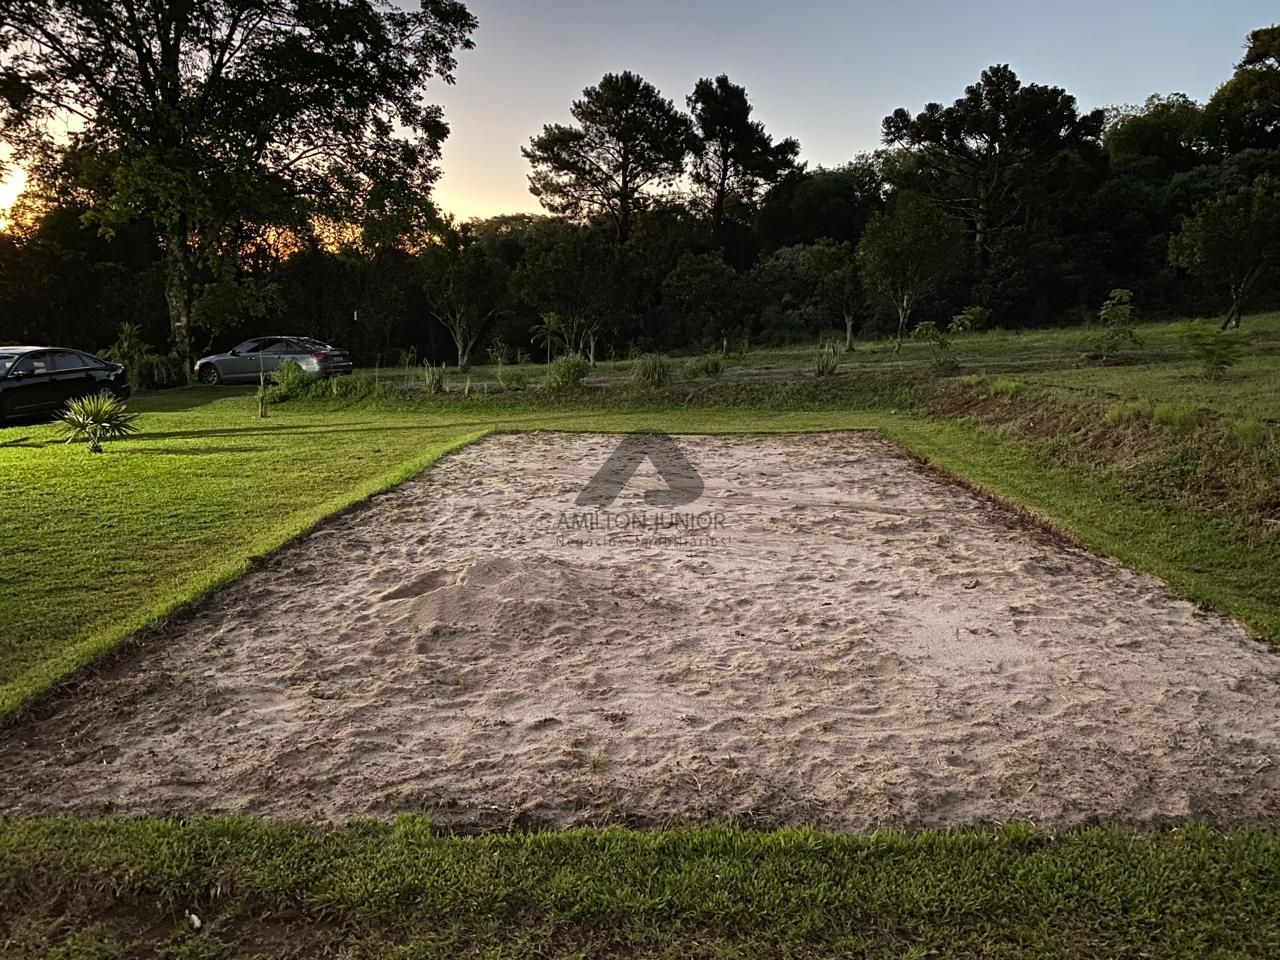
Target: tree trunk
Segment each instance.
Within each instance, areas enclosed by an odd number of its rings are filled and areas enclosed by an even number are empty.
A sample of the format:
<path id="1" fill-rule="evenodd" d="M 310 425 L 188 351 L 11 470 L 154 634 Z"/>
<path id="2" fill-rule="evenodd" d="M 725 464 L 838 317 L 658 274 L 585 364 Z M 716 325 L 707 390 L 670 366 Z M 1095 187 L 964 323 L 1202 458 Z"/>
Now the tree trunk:
<path id="1" fill-rule="evenodd" d="M 1240 319 L 1240 298 L 1236 291 L 1232 290 L 1232 303 L 1220 327 L 1220 331 L 1225 331 L 1232 326 L 1239 327 Z"/>
<path id="2" fill-rule="evenodd" d="M 189 383 L 192 375 L 191 353 L 192 265 L 185 224 L 181 222 L 166 233 L 165 269 L 166 273 L 165 293 L 170 323 L 170 352 L 183 368 L 185 380 Z M 140 372 L 130 371 L 136 378 Z"/>
<path id="3" fill-rule="evenodd" d="M 898 308 L 899 320 L 893 353 L 895 356 L 899 353 L 904 335 L 911 313 L 911 305 L 905 299 L 899 303 Z"/>
<path id="4" fill-rule="evenodd" d="M 722 148 L 720 152 L 720 167 L 718 181 L 713 201 L 712 216 L 712 240 L 715 245 L 719 246 L 723 237 L 724 214 L 727 197 L 727 184 L 730 160 L 727 156 L 727 151 Z"/>
<path id="5" fill-rule="evenodd" d="M 982 277 L 985 264 L 985 249 L 987 237 L 988 203 L 985 188 L 980 187 L 978 203 L 975 214 L 975 232 L 974 263 L 975 279 Z"/>
<path id="6" fill-rule="evenodd" d="M 853 352 L 853 338 L 854 318 L 847 313 L 844 318 L 846 330 L 845 352 Z"/>
<path id="7" fill-rule="evenodd" d="M 588 335 L 589 357 L 589 362 L 590 366 L 594 367 L 596 363 L 596 337 L 593 333 Z"/>
<path id="8" fill-rule="evenodd" d="M 1225 330 L 1232 326 L 1239 329 L 1245 302 L 1254 284 L 1263 271 L 1265 265 L 1258 265 L 1236 285 L 1231 288 L 1232 305 L 1220 329 Z"/>

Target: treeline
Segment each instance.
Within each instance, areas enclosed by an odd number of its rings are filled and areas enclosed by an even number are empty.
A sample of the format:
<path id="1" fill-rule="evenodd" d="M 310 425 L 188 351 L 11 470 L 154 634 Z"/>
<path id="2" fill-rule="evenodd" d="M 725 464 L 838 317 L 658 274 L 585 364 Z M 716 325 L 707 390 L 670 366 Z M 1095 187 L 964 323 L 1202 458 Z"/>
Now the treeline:
<path id="1" fill-rule="evenodd" d="M 404 356 L 460 363 L 574 352 L 589 358 L 793 343 L 874 331 L 904 334 L 922 322 L 1025 327 L 1092 318 L 1113 289 L 1125 288 L 1145 314 L 1218 310 L 1236 321 L 1249 299 L 1269 296 L 1280 244 L 1280 27 L 1251 33 L 1245 57 L 1206 105 L 1179 94 L 1152 97 L 1140 106 L 1082 113 L 1069 92 L 1022 81 L 1006 66 L 992 66 L 952 104 L 897 109 L 882 122 L 883 149 L 833 169 L 806 169 L 796 140 L 777 138 L 754 119 L 747 91 L 723 76 L 701 80 L 680 107 L 634 73 L 609 74 L 572 104 L 573 124 L 547 126 L 524 147 L 531 189 L 550 215 L 514 215 L 464 223 L 428 217 L 419 228 L 378 232 L 315 216 L 283 223 L 240 222 L 212 259 L 192 261 L 189 349 L 197 353 L 264 330 L 308 334 L 349 346 L 364 364 L 397 362 Z M 0 340 L 50 341 L 97 350 L 111 343 L 124 321 L 137 324 L 150 344 L 175 350 L 170 243 L 148 217 L 117 218 L 105 231 L 81 153 L 69 152 L 45 167 L 10 232 L 0 235 Z"/>

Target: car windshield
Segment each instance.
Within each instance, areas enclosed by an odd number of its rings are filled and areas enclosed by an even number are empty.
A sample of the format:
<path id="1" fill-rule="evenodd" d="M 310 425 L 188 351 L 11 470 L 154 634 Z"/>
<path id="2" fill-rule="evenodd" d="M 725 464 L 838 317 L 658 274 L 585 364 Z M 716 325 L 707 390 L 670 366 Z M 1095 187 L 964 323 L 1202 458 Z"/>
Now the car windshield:
<path id="1" fill-rule="evenodd" d="M 13 364 L 17 359 L 16 355 L 10 354 L 0 354 L 0 377 L 6 375 Z"/>

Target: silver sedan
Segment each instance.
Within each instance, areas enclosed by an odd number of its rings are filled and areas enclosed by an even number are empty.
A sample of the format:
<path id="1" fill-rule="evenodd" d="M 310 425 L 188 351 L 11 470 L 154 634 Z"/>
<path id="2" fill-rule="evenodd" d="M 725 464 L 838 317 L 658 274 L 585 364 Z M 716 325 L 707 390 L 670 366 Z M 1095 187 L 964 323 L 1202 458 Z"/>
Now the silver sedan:
<path id="1" fill-rule="evenodd" d="M 311 338 L 274 336 L 250 339 L 224 353 L 205 356 L 195 363 L 195 374 L 198 381 L 205 384 L 214 385 L 226 382 L 256 382 L 263 373 L 269 375 L 284 362 L 292 361 L 308 373 L 321 376 L 347 375 L 354 371 L 349 352 Z"/>

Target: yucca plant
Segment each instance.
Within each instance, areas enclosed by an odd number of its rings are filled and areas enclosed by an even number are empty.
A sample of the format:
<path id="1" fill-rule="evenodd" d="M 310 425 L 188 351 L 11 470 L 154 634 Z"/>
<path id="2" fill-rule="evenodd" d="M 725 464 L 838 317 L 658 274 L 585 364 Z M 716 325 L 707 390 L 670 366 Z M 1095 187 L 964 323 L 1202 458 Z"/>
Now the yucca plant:
<path id="1" fill-rule="evenodd" d="M 61 417 L 61 429 L 67 443 L 83 440 L 88 440 L 90 453 L 99 454 L 103 452 L 102 443 L 108 440 L 123 439 L 138 432 L 135 422 L 138 415 L 128 413 L 123 401 L 107 391 L 69 400 Z"/>
<path id="2" fill-rule="evenodd" d="M 691 358 L 684 363 L 684 374 L 691 379 L 703 376 L 714 378 L 719 376 L 723 373 L 725 365 L 723 357 L 717 354 L 708 354 Z"/>
<path id="3" fill-rule="evenodd" d="M 670 383 L 672 378 L 671 365 L 666 358 L 657 354 L 649 353 L 641 356 L 636 360 L 632 373 L 632 380 L 637 384 L 649 387 L 661 387 Z"/>
<path id="4" fill-rule="evenodd" d="M 446 392 L 445 365 L 436 366 L 428 362 L 423 365 L 424 382 L 426 393 L 435 395 Z"/>
<path id="5" fill-rule="evenodd" d="M 841 364 L 834 344 L 829 343 L 824 346 L 817 360 L 815 368 L 815 372 L 818 377 L 824 377 L 836 374 Z"/>

